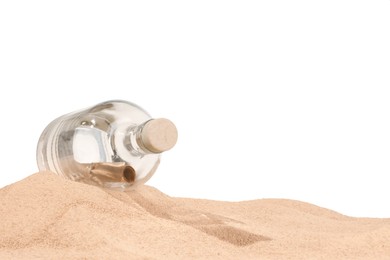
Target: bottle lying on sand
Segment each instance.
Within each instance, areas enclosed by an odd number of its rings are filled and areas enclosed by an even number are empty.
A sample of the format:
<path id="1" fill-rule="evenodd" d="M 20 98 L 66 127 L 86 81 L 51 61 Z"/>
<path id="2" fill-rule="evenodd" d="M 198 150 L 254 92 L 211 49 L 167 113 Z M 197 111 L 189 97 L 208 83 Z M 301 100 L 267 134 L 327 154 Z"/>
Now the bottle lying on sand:
<path id="1" fill-rule="evenodd" d="M 92 107 L 62 116 L 50 123 L 43 132 L 38 142 L 37 155 L 38 166 L 40 171 L 51 171 L 68 179 L 118 190 L 126 190 L 146 182 L 155 173 L 160 161 L 161 153 L 171 149 L 177 142 L 177 129 L 172 122 L 165 118 L 154 119 L 144 110 L 135 104 L 125 101 L 107 101 Z"/>

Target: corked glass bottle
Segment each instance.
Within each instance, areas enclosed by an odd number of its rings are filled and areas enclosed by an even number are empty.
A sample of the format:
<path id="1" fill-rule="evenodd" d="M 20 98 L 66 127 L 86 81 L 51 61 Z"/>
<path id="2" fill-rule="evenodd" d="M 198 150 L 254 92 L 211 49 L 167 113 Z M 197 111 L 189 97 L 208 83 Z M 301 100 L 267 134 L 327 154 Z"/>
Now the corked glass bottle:
<path id="1" fill-rule="evenodd" d="M 177 131 L 175 125 L 167 119 L 162 118 L 154 119 L 144 110 L 135 104 L 125 101 L 116 100 L 104 102 L 90 108 L 74 112 L 60 117 L 49 124 L 43 132 L 38 142 L 37 155 L 38 166 L 40 171 L 50 171 L 69 179 L 113 189 L 126 190 L 145 182 L 153 175 L 159 164 L 161 153 L 170 149 L 174 146 L 177 140 Z"/>

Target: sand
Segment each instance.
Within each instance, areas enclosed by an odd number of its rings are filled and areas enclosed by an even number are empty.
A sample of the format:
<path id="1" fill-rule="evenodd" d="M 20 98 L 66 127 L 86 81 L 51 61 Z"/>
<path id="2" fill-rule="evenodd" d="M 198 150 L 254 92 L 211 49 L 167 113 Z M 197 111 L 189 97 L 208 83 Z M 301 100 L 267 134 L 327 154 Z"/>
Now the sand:
<path id="1" fill-rule="evenodd" d="M 172 198 L 149 186 L 143 186 L 135 191 L 127 192 L 106 191 L 97 187 L 65 180 L 50 173 L 37 173 L 17 183 L 4 187 L 0 191 L 0 259 L 390 259 L 390 219 L 355 218 L 344 216 L 336 212 L 298 201 L 279 199 L 268 199 L 239 202 L 229 202 L 176 198 Z"/>

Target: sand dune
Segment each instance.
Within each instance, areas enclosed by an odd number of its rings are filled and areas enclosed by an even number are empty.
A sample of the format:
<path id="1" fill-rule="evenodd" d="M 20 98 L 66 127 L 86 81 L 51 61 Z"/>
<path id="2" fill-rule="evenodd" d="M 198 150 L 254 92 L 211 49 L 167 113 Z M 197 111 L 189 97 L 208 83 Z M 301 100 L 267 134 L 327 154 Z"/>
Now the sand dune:
<path id="1" fill-rule="evenodd" d="M 269 199 L 240 202 L 228 202 L 175 198 L 170 197 L 149 186 L 143 186 L 135 191 L 127 192 L 106 191 L 96 187 L 64 180 L 50 173 L 38 173 L 0 190 L 0 259 L 188 259 L 192 258 L 201 259 L 390 259 L 390 219 L 351 218 L 326 209 L 298 201 Z"/>

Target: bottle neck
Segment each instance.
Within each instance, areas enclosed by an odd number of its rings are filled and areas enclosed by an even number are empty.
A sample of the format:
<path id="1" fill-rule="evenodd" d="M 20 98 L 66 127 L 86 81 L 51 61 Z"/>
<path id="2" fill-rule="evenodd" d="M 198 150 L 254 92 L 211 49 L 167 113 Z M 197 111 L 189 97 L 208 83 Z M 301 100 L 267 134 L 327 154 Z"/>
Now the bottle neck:
<path id="1" fill-rule="evenodd" d="M 148 154 L 153 154 L 153 152 L 152 152 L 145 148 L 145 147 L 142 141 L 142 131 L 145 124 L 144 122 L 143 124 L 130 128 L 127 134 L 125 141 L 126 146 L 129 151 L 135 156 L 141 156 L 141 157 Z"/>

